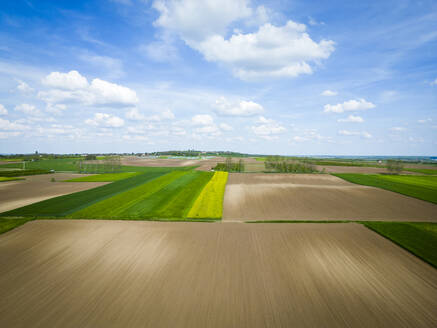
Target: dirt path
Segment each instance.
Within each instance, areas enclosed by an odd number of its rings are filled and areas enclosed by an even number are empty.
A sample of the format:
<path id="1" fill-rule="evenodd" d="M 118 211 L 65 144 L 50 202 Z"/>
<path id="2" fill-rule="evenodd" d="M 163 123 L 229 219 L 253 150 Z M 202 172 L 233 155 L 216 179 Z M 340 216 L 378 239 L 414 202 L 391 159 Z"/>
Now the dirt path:
<path id="1" fill-rule="evenodd" d="M 319 224 L 161 223 L 155 222 L 63 220 L 59 221 L 32 221 L 0 237 L 0 327 L 7 327 L 280 327 L 435 327 L 437 323 L 437 275 L 435 269 L 373 232 L 358 224 Z"/>
<path id="2" fill-rule="evenodd" d="M 437 205 L 410 197 L 377 188 L 356 185 L 330 175 L 282 174 L 230 174 L 225 193 L 223 219 L 228 220 L 379 220 L 406 221 L 437 221 Z"/>
<path id="3" fill-rule="evenodd" d="M 50 198 L 88 189 L 97 187 L 108 183 L 105 182 L 63 182 L 61 181 L 84 176 L 87 176 L 83 174 L 77 174 L 56 173 L 50 174 L 28 176 L 24 177 L 26 180 L 20 180 L 0 183 L 0 213 Z M 57 182 L 50 182 L 53 177 Z"/>

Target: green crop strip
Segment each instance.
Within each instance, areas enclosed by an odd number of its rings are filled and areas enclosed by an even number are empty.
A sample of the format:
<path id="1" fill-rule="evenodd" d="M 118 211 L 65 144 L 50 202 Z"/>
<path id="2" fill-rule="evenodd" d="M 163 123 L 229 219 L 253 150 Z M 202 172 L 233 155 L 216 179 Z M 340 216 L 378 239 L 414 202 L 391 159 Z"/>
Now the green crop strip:
<path id="1" fill-rule="evenodd" d="M 437 176 L 410 176 L 400 175 L 400 176 L 384 175 L 348 174 L 331 174 L 353 183 L 376 187 L 406 195 L 437 204 Z"/>
<path id="2" fill-rule="evenodd" d="M 115 195 L 136 187 L 142 184 L 158 177 L 172 170 L 170 169 L 165 170 L 152 170 L 143 174 L 137 175 L 127 179 L 121 180 L 99 187 L 46 200 L 6 212 L 0 214 L 0 216 L 33 217 L 42 217 L 46 216 L 55 217 L 64 216 Z"/>
<path id="3" fill-rule="evenodd" d="M 175 171 L 159 177 L 151 181 L 129 190 L 94 204 L 77 212 L 71 214 L 69 217 L 76 218 L 113 218 L 129 216 L 129 211 L 131 215 L 136 213 L 135 207 L 142 207 L 140 206 L 135 206 L 142 203 L 151 195 L 159 191 L 164 187 L 184 175 L 188 174 L 188 172 L 182 171 Z"/>
<path id="4" fill-rule="evenodd" d="M 4 233 L 13 229 L 31 220 L 33 219 L 29 219 L 17 218 L 18 219 L 12 218 L 8 219 L 4 218 L 0 218 L 0 234 Z"/>
<path id="5" fill-rule="evenodd" d="M 121 173 L 110 173 L 94 175 L 77 178 L 63 181 L 65 182 L 112 182 L 121 180 L 129 178 L 136 175 L 140 174 L 142 172 L 125 172 Z"/>
<path id="6" fill-rule="evenodd" d="M 223 209 L 223 201 L 225 188 L 228 176 L 228 172 L 216 172 L 212 178 L 201 192 L 187 216 L 189 218 L 202 219 L 200 218 L 219 219 L 222 217 Z"/>
<path id="7" fill-rule="evenodd" d="M 365 226 L 385 237 L 414 254 L 428 263 L 437 268 L 437 223 L 411 223 L 389 222 L 362 222 Z"/>

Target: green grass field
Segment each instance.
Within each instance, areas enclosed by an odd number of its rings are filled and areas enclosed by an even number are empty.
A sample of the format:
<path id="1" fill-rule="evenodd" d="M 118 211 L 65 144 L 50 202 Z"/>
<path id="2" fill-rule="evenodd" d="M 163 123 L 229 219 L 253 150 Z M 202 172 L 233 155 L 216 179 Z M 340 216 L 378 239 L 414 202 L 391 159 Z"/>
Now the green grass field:
<path id="1" fill-rule="evenodd" d="M 228 176 L 228 172 L 215 172 L 214 175 L 205 187 L 201 192 L 188 213 L 188 218 L 192 218 L 199 219 L 203 218 L 214 219 L 221 219 L 223 211 L 223 201 L 225 188 Z"/>
<path id="2" fill-rule="evenodd" d="M 64 158 L 62 159 L 44 159 L 37 161 L 33 162 L 29 161 L 25 163 L 25 169 L 42 169 L 46 170 L 65 171 L 78 171 L 78 164 L 79 158 Z M 10 164 L 5 164 L 1 167 L 23 168 L 23 163 L 12 163 Z"/>
<path id="3" fill-rule="evenodd" d="M 364 222 L 363 224 L 370 229 L 371 229 L 394 242 L 419 257 L 433 266 L 437 269 L 437 223 L 411 223 L 389 222 Z"/>
<path id="4" fill-rule="evenodd" d="M 377 175 L 355 174 L 331 174 L 353 183 L 376 187 L 406 195 L 437 204 L 437 176 L 417 176 L 395 175 Z"/>
<path id="5" fill-rule="evenodd" d="M 403 170 L 422 174 L 431 175 L 437 175 L 437 169 L 419 169 L 411 168 L 407 168 Z"/>
<path id="6" fill-rule="evenodd" d="M 127 179 L 117 181 L 100 187 L 53 198 L 16 209 L 6 212 L 0 214 L 0 216 L 33 217 L 62 217 L 110 197 L 136 187 L 162 175 L 171 171 L 171 169 L 163 170 L 156 170 L 152 169 L 147 172 L 132 177 Z"/>
<path id="7" fill-rule="evenodd" d="M 65 182 L 112 182 L 122 180 L 142 173 L 140 172 L 124 172 L 120 173 L 109 173 L 94 175 L 77 178 L 68 180 L 65 180 Z"/>
<path id="8" fill-rule="evenodd" d="M 13 229 L 33 219 L 23 218 L 0 218 L 0 234 L 4 233 Z"/>
<path id="9" fill-rule="evenodd" d="M 0 182 L 12 181 L 19 180 L 24 180 L 24 178 L 12 177 L 0 177 Z"/>

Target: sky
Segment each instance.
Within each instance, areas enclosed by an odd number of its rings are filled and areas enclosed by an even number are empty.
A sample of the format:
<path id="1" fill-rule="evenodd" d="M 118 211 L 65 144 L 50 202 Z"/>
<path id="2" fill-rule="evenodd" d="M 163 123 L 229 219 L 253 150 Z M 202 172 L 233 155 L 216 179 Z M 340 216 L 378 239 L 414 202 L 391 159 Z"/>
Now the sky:
<path id="1" fill-rule="evenodd" d="M 0 2 L 0 153 L 28 153 L 32 152 L 67 153 L 148 152 L 170 150 L 225 150 L 256 154 L 307 155 L 409 155 L 435 156 L 437 148 L 437 2 L 433 0 L 322 1 L 286 0 L 259 1 L 243 0 L 13 0 Z"/>

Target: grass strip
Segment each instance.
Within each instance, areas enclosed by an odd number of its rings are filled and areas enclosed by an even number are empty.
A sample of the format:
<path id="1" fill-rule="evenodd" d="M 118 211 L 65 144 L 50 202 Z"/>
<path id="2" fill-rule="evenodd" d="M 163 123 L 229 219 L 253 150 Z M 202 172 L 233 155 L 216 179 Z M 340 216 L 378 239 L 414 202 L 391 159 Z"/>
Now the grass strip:
<path id="1" fill-rule="evenodd" d="M 121 173 L 109 173 L 94 175 L 77 178 L 63 181 L 65 182 L 112 182 L 122 180 L 142 173 L 140 172 L 123 172 Z"/>
<path id="2" fill-rule="evenodd" d="M 33 169 L 31 170 L 19 170 L 5 171 L 1 171 L 0 173 L 0 177 L 13 177 L 26 176 L 33 175 L 48 174 L 53 173 L 48 170 Z"/>
<path id="3" fill-rule="evenodd" d="M 145 183 L 137 187 L 116 195 L 94 204 L 79 211 L 73 213 L 68 217 L 75 218 L 115 218 L 132 215 L 136 213 L 135 208 L 138 203 L 142 203 L 151 195 L 159 191 L 167 185 L 184 175 L 189 173 L 185 171 L 175 171 L 159 177 L 147 183 Z"/>
<path id="4" fill-rule="evenodd" d="M 430 175 L 437 175 L 437 169 L 419 169 L 411 168 L 407 168 L 403 170 L 406 171 L 408 171 L 418 173 Z"/>
<path id="5" fill-rule="evenodd" d="M 384 222 L 368 222 L 360 222 L 368 228 L 387 238 L 420 258 L 434 267 L 437 268 L 437 223 L 418 223 Z"/>
<path id="6" fill-rule="evenodd" d="M 320 221 L 312 220 L 257 220 L 253 221 L 244 221 L 244 223 L 349 223 L 354 222 L 356 221 L 350 220 L 318 220 Z"/>
<path id="7" fill-rule="evenodd" d="M 117 181 L 100 187 L 53 198 L 25 206 L 20 208 L 5 212 L 0 214 L 0 216 L 33 217 L 42 217 L 46 216 L 57 217 L 64 216 L 103 200 L 133 188 L 158 177 L 170 171 L 170 169 L 166 171 L 157 171 L 153 170 L 127 179 Z"/>
<path id="8" fill-rule="evenodd" d="M 213 177 L 211 179 L 203 189 L 195 201 L 193 206 L 188 213 L 187 218 L 199 219 L 205 218 L 214 219 L 221 219 L 223 212 L 223 205 L 224 193 L 228 176 L 228 172 L 215 172 Z"/>
<path id="9" fill-rule="evenodd" d="M 358 184 L 375 187 L 395 192 L 437 204 L 437 176 L 410 176 L 402 175 L 398 176 L 384 175 L 349 174 L 331 174 L 347 181 Z"/>
<path id="10" fill-rule="evenodd" d="M 1 177 L 0 175 L 0 182 L 12 181 L 19 180 L 24 180 L 24 178 L 12 177 Z"/>
<path id="11" fill-rule="evenodd" d="M 4 233 L 13 229 L 31 220 L 33 219 L 23 218 L 7 218 L 9 219 L 4 218 L 0 218 L 0 234 Z"/>
<path id="12" fill-rule="evenodd" d="M 153 194 L 143 201 L 130 208 L 121 214 L 122 216 L 142 218 L 157 218 L 180 219 L 186 218 L 186 217 L 194 202 L 202 190 L 214 174 L 210 172 L 194 171 L 190 171 L 178 179 L 167 185 L 158 192 Z"/>

